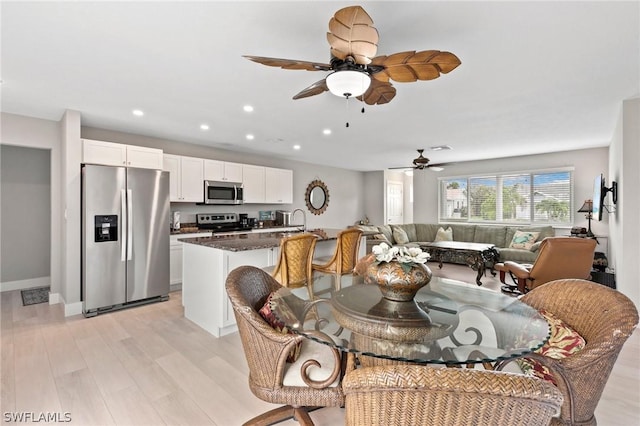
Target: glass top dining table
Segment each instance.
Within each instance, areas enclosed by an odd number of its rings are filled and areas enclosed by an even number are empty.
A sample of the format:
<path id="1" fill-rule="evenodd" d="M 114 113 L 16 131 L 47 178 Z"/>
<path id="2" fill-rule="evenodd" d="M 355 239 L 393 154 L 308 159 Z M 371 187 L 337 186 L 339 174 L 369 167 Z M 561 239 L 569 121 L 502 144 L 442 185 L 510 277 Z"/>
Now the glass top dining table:
<path id="1" fill-rule="evenodd" d="M 385 299 L 376 284 L 357 283 L 331 294 L 330 298 L 311 301 L 300 298 L 284 287 L 275 292 L 271 299 L 271 310 L 291 331 L 345 352 L 407 362 L 457 365 L 481 363 L 485 365 L 522 356 L 536 350 L 548 340 L 550 332 L 549 324 L 538 311 L 515 298 L 476 285 L 434 276 L 429 284 L 419 290 L 412 302 L 398 302 Z"/>

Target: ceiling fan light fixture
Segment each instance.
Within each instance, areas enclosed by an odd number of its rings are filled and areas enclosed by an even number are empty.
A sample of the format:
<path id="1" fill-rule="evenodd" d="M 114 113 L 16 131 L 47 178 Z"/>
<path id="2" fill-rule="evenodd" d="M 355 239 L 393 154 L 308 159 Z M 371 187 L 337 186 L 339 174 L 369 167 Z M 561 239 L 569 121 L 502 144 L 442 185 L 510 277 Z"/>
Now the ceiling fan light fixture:
<path id="1" fill-rule="evenodd" d="M 326 78 L 326 84 L 332 94 L 341 97 L 356 97 L 365 93 L 369 88 L 371 81 L 370 76 L 365 72 L 349 70 L 340 70 L 329 74 Z"/>

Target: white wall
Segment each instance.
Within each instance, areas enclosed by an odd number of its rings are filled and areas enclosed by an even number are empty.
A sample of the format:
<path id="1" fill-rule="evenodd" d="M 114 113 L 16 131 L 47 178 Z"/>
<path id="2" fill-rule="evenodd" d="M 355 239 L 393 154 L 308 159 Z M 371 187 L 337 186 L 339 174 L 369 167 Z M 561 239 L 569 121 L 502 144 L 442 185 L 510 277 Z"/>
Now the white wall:
<path id="1" fill-rule="evenodd" d="M 369 220 L 370 224 L 375 225 L 384 224 L 385 218 L 385 187 L 386 183 L 384 171 L 374 171 L 372 172 L 365 172 L 364 179 L 364 191 L 363 195 L 364 203 L 364 211 Z"/>
<path id="2" fill-rule="evenodd" d="M 0 262 L 0 279 L 2 291 L 50 285 L 51 265 L 50 253 L 51 249 L 50 217 L 51 207 L 51 172 L 50 150 L 2 144 L 0 148 L 1 172 L 0 184 L 1 190 L 0 216 L 2 232 Z"/>
<path id="3" fill-rule="evenodd" d="M 50 150 L 51 166 L 50 170 L 51 178 L 51 205 L 50 238 L 51 256 L 50 281 L 52 296 L 49 301 L 55 304 L 62 285 L 61 243 L 62 239 L 61 227 L 62 209 L 61 190 L 62 186 L 61 179 L 61 147 L 60 124 L 52 121 L 4 113 L 1 113 L 1 143 L 12 145 Z"/>
<path id="4" fill-rule="evenodd" d="M 610 147 L 609 164 L 610 168 L 608 173 L 607 186 L 611 186 L 611 182 L 616 181 L 618 185 L 618 199 L 615 211 L 609 215 L 609 225 L 611 236 L 611 258 L 610 265 L 615 269 L 617 289 L 634 301 L 636 307 L 640 307 L 640 288 L 638 284 L 640 275 L 640 221 L 638 217 L 640 206 L 640 99 L 631 99 L 623 102 L 620 118 Z M 611 203 L 611 194 L 607 194 L 607 202 Z"/>

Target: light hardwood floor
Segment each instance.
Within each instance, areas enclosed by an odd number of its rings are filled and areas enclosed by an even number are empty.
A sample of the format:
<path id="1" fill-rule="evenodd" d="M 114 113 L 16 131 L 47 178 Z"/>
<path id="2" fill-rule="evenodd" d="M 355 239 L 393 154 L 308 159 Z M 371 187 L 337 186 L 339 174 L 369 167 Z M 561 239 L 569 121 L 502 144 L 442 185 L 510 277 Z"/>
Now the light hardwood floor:
<path id="1" fill-rule="evenodd" d="M 7 413 L 68 413 L 75 425 L 239 425 L 250 418 L 274 407 L 253 397 L 247 385 L 247 367 L 237 333 L 217 339 L 184 318 L 179 291 L 171 294 L 169 301 L 106 314 L 89 319 L 78 316 L 64 318 L 61 305 L 41 304 L 23 307 L 19 291 L 1 293 L 1 401 L 2 423 L 10 423 Z M 596 412 L 599 425 L 640 425 L 640 336 L 637 330 L 622 351 Z M 343 410 L 339 408 L 325 408 L 310 413 L 317 425 L 338 425 L 343 423 Z M 463 266 L 447 265 L 441 270 L 430 264 L 435 274 L 472 281 L 475 273 Z M 482 280 L 488 288 L 499 288 L 498 282 L 489 276 Z M 292 420 L 282 425 L 295 425 Z"/>

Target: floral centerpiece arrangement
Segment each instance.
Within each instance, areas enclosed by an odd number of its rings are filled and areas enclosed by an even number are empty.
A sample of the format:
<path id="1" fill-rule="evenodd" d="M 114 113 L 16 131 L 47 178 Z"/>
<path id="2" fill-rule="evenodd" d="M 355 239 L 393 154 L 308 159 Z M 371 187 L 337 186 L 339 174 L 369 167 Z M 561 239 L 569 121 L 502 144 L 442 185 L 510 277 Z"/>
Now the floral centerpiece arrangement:
<path id="1" fill-rule="evenodd" d="M 372 247 L 372 252 L 375 256 L 377 263 L 395 261 L 399 262 L 404 271 L 408 272 L 413 265 L 426 263 L 430 257 L 429 253 L 424 252 L 418 247 L 391 247 L 384 242 Z"/>
<path id="2" fill-rule="evenodd" d="M 378 284 L 383 296 L 388 299 L 396 301 L 411 301 L 419 289 L 428 284 L 433 274 L 425 264 L 431 256 L 417 247 L 392 247 L 385 243 L 372 247 L 372 252 L 376 260 L 370 264 L 366 273 L 369 281 Z"/>

